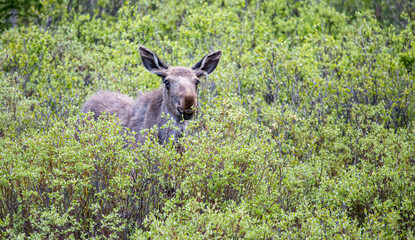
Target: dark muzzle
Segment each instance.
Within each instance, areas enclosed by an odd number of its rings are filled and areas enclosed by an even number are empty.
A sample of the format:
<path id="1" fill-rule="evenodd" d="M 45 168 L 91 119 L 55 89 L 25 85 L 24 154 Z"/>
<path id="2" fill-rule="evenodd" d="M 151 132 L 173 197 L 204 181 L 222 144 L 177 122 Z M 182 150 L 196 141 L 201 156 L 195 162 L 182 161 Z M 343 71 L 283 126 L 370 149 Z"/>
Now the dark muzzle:
<path id="1" fill-rule="evenodd" d="M 190 120 L 193 116 L 196 111 L 192 108 L 186 109 L 188 110 L 183 111 L 182 107 L 178 107 L 178 110 L 182 115 L 185 121 L 186 120 Z"/>
<path id="2" fill-rule="evenodd" d="M 185 120 L 190 120 L 193 116 L 195 114 L 192 113 L 190 114 L 183 114 L 184 121 Z"/>

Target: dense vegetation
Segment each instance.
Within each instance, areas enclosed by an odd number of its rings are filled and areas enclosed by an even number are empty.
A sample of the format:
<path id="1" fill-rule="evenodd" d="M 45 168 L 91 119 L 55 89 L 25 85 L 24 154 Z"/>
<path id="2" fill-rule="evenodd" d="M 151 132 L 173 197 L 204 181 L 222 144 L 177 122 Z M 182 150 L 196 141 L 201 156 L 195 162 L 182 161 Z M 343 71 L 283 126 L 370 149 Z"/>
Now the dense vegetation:
<path id="1" fill-rule="evenodd" d="M 253 1 L 230 0 L 214 1 L 177 1 L 53 0 L 0 1 L 1 25 L 0 54 L 0 238 L 66 239 L 70 238 L 217 239 L 241 238 L 256 239 L 270 238 L 293 239 L 413 239 L 415 235 L 415 5 L 409 1 L 297 1 L 293 0 Z M 130 96 L 162 86 L 160 80 L 145 70 L 138 54 L 139 44 L 150 48 L 171 65 L 190 65 L 212 50 L 222 49 L 224 54 L 218 67 L 212 75 L 202 81 L 199 91 L 200 106 L 197 119 L 191 122 L 189 134 L 179 141 L 187 151 L 178 153 L 173 142 L 163 147 L 151 138 L 138 149 L 125 148 L 117 121 L 113 116 L 94 121 L 79 113 L 86 98 L 99 89 L 118 91 Z"/>

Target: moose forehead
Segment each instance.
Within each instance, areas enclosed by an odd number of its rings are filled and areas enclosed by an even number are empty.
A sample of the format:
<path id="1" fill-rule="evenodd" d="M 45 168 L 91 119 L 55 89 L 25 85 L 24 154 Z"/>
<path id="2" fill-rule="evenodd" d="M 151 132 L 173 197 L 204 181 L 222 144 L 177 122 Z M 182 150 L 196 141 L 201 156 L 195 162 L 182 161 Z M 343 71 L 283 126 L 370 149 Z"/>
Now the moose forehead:
<path id="1" fill-rule="evenodd" d="M 197 78 L 195 71 L 193 69 L 184 67 L 170 67 L 166 72 L 168 76 L 174 79 L 183 79 L 192 80 Z"/>

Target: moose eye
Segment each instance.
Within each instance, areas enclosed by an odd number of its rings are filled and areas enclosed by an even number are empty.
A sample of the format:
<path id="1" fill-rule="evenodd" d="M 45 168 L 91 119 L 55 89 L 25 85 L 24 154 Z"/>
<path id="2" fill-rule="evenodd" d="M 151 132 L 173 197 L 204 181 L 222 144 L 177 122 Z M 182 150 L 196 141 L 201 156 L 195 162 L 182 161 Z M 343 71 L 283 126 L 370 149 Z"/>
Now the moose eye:
<path id="1" fill-rule="evenodd" d="M 199 86 L 200 81 L 198 80 L 197 79 L 195 83 L 197 87 L 198 84 Z"/>
<path id="2" fill-rule="evenodd" d="M 170 87 L 171 86 L 169 81 L 168 80 L 164 80 L 164 83 L 166 86 L 168 90 Z"/>

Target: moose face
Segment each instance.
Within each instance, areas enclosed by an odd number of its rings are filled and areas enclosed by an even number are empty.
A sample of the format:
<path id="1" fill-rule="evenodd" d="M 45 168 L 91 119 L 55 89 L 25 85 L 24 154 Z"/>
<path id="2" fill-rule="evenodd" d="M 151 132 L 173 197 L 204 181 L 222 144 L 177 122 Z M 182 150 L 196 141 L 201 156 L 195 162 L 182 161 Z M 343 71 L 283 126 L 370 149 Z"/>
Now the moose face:
<path id="1" fill-rule="evenodd" d="M 156 74 L 161 77 L 163 84 L 164 82 L 163 97 L 163 101 L 169 112 L 176 120 L 190 120 L 195 114 L 197 107 L 197 87 L 200 82 L 200 78 L 209 74 L 214 71 L 222 55 L 222 51 L 216 51 L 205 56 L 191 68 L 183 67 L 168 67 L 155 53 L 148 49 L 141 46 L 140 45 L 139 50 L 144 66 L 151 72 Z"/>
<path id="2" fill-rule="evenodd" d="M 197 105 L 197 87 L 200 81 L 197 76 L 195 71 L 189 68 L 181 67 L 170 67 L 165 73 L 166 76 L 161 77 L 164 84 L 163 96 L 165 100 L 166 98 L 165 104 L 171 114 L 180 119 L 188 120 L 192 118 L 196 111 Z"/>

